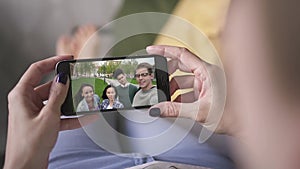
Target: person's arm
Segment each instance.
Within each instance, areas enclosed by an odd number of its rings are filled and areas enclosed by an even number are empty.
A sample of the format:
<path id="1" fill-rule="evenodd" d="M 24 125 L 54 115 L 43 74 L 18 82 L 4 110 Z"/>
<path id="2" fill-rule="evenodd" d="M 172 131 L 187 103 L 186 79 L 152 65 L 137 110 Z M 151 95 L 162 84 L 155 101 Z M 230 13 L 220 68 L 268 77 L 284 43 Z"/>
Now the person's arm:
<path id="1" fill-rule="evenodd" d="M 8 118 L 8 131 L 4 169 L 41 168 L 47 168 L 49 154 L 56 142 L 59 131 L 81 127 L 78 119 L 61 119 L 61 106 L 67 94 L 69 81 L 67 74 L 60 74 L 52 81 L 45 84 L 39 85 L 41 80 L 44 75 L 50 72 L 54 69 L 56 63 L 63 60 L 72 59 L 72 56 L 57 56 L 34 63 L 30 66 L 13 90 L 9 93 L 8 100 L 9 117 Z M 48 100 L 46 105 L 42 104 L 44 100 Z"/>

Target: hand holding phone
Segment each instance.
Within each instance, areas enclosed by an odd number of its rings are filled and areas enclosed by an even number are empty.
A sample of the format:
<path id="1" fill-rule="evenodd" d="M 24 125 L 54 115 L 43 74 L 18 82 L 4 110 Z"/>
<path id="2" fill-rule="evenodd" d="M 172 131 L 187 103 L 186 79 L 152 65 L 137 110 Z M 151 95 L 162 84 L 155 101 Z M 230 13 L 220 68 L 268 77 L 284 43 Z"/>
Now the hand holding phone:
<path id="1" fill-rule="evenodd" d="M 169 74 L 172 76 L 175 71 L 179 70 L 188 74 L 184 75 L 178 76 L 173 76 L 170 82 L 171 93 L 173 97 L 177 90 L 191 89 L 175 98 L 174 97 L 172 102 L 164 102 L 154 105 L 150 110 L 150 115 L 165 117 L 183 117 L 192 119 L 200 123 L 211 131 L 222 133 L 229 131 L 232 126 L 231 121 L 231 117 L 226 116 L 226 121 L 223 115 L 225 105 L 226 93 L 226 85 L 225 74 L 223 70 L 217 66 L 207 63 L 185 48 L 165 45 L 158 45 L 154 46 L 150 46 L 146 49 L 149 54 L 153 54 L 162 55 L 170 59 L 168 63 Z M 203 132 L 207 140 L 209 135 L 205 132 Z"/>

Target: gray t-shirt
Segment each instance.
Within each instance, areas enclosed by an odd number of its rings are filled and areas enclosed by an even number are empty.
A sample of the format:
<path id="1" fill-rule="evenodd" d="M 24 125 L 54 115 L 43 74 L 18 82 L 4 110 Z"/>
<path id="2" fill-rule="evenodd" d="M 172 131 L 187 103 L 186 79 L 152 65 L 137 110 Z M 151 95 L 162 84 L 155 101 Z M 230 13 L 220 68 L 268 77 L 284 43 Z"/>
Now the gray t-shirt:
<path id="1" fill-rule="evenodd" d="M 133 107 L 140 106 L 150 105 L 154 105 L 154 104 L 158 103 L 158 97 L 157 90 L 156 86 L 155 86 L 150 89 L 146 91 L 143 91 L 141 88 L 135 95 L 133 101 Z"/>

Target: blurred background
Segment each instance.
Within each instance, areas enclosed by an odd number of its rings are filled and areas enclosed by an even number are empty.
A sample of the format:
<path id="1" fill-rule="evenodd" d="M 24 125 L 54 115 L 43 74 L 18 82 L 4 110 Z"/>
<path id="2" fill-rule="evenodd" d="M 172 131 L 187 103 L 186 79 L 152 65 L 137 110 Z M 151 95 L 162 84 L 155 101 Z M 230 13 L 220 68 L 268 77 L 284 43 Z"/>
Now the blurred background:
<path id="1" fill-rule="evenodd" d="M 0 100 L 0 166 L 3 166 L 5 150 L 7 129 L 7 95 L 30 64 L 35 61 L 50 57 L 56 54 L 56 42 L 61 35 L 66 34 L 71 34 L 71 31 L 74 27 L 86 24 L 94 24 L 101 27 L 103 25 L 119 17 L 133 13 L 150 11 L 153 12 L 161 12 L 170 13 L 178 0 L 157 0 L 153 1 L 139 0 L 133 0 L 129 1 L 125 0 L 90 0 L 86 1 L 74 0 L 46 0 L 42 1 L 34 0 L 23 1 L 19 0 L 2 0 L 0 3 L 0 9 L 1 13 L 0 18 L 1 25 L 0 30 L 0 75 L 1 81 Z M 139 44 L 138 50 L 152 43 L 155 37 L 154 35 L 148 35 L 148 41 Z M 105 42 L 110 40 L 108 35 L 108 39 L 101 41 L 101 45 L 105 46 Z M 122 54 L 129 54 L 124 51 Z M 122 48 L 122 43 L 119 47 Z M 130 49 L 133 51 L 136 49 Z"/>

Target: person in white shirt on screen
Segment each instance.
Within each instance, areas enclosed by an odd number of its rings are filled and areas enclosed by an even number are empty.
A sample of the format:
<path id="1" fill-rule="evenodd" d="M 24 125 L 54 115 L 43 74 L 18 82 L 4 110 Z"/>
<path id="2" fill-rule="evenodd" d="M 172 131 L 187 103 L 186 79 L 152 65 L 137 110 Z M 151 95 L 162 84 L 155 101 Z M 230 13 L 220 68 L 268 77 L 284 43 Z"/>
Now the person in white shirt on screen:
<path id="1" fill-rule="evenodd" d="M 139 85 L 139 89 L 135 95 L 133 101 L 133 107 L 140 106 L 153 105 L 157 103 L 158 103 L 157 88 L 157 87 L 152 84 L 152 80 L 154 79 L 153 65 L 152 67 L 149 63 L 140 63 L 137 67 L 135 73 L 135 77 Z"/>

